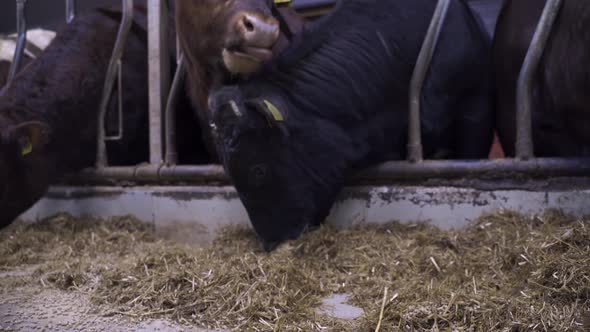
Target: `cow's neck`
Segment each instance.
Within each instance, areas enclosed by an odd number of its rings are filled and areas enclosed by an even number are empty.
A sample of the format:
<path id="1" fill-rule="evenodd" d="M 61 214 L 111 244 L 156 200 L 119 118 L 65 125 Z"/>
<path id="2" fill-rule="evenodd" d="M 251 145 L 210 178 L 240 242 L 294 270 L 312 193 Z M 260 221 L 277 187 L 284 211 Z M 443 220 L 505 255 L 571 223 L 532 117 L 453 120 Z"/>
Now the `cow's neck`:
<path id="1" fill-rule="evenodd" d="M 204 142 L 208 153 L 211 157 L 213 163 L 218 160 L 212 134 L 209 128 L 210 120 L 210 111 L 208 107 L 208 101 L 209 93 L 217 86 L 222 84 L 222 79 L 218 73 L 214 68 L 203 66 L 204 61 L 195 60 L 191 61 L 189 58 L 187 69 L 187 77 L 188 75 L 187 86 L 188 94 L 197 117 L 202 133 Z"/>

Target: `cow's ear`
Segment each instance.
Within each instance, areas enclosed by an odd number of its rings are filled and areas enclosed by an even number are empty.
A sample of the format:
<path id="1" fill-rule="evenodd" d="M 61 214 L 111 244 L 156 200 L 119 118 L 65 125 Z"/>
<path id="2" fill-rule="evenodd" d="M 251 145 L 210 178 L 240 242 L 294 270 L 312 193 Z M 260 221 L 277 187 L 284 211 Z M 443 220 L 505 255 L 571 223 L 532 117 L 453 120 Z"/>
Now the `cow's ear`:
<path id="1" fill-rule="evenodd" d="M 247 101 L 246 104 L 252 107 L 265 117 L 270 127 L 278 127 L 282 132 L 288 136 L 288 132 L 286 124 L 288 115 L 286 111 L 287 110 L 278 100 L 274 100 L 270 98 L 258 98 Z"/>
<path id="2" fill-rule="evenodd" d="M 23 156 L 29 155 L 42 148 L 49 143 L 50 137 L 50 129 L 48 125 L 39 121 L 28 121 L 15 126 L 10 129 L 11 133 L 10 137 L 15 140 L 18 145 L 20 153 Z"/>

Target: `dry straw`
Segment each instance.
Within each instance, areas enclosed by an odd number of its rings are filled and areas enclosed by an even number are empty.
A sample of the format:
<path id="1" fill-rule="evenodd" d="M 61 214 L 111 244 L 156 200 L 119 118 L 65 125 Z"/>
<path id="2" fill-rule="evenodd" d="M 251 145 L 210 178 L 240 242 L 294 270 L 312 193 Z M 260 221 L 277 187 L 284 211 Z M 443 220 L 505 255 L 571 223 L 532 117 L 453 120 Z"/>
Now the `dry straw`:
<path id="1" fill-rule="evenodd" d="M 588 220 L 553 212 L 531 217 L 505 211 L 480 217 L 467 228 L 459 231 L 443 231 L 421 224 L 409 225 L 361 226 L 339 231 L 328 225 L 280 248 L 271 254 L 262 253 L 252 231 L 241 228 L 227 228 L 210 247 L 195 249 L 157 240 L 148 227 L 130 218 L 119 218 L 108 220 L 76 220 L 63 214 L 34 225 L 18 224 L 0 232 L 0 270 L 16 270 L 32 264 L 40 264 L 32 278 L 18 280 L 0 279 L 0 289 L 33 283 L 86 293 L 109 314 L 119 314 L 135 318 L 167 317 L 200 326 L 245 331 L 582 331 L 590 329 L 590 224 Z M 353 322 L 345 322 L 318 314 L 316 310 L 322 298 L 334 293 L 351 293 L 351 303 L 364 309 L 365 315 Z"/>

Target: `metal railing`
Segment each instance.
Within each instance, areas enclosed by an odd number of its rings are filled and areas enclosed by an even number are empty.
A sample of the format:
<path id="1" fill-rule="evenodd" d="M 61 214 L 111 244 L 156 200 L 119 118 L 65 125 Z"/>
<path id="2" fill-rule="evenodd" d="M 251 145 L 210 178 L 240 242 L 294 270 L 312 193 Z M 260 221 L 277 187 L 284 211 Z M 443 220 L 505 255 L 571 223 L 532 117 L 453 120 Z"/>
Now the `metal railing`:
<path id="1" fill-rule="evenodd" d="M 420 98 L 424 83 L 451 0 L 438 0 L 437 4 L 417 61 L 412 78 L 409 97 L 408 160 L 387 162 L 360 172 L 351 180 L 363 182 L 433 178 L 459 178 L 470 176 L 492 178 L 518 174 L 530 176 L 586 176 L 590 174 L 590 158 L 534 158 L 532 146 L 531 117 L 532 82 L 549 34 L 561 4 L 561 0 L 548 0 L 532 41 L 519 77 L 517 128 L 517 158 L 500 160 L 449 160 L 443 161 L 423 160 L 420 127 Z M 105 103 L 110 97 L 113 82 L 120 64 L 120 59 L 133 15 L 133 0 L 122 0 L 124 14 L 108 71 L 100 110 L 97 161 L 95 168 L 87 169 L 70 179 L 75 182 L 104 182 L 131 181 L 140 183 L 188 182 L 211 183 L 230 183 L 221 165 L 177 165 L 175 126 L 175 105 L 184 80 L 185 64 L 177 43 L 177 69 L 170 87 L 167 25 L 168 17 L 167 0 L 148 0 L 148 34 L 150 153 L 149 164 L 132 167 L 109 167 L 104 142 L 104 116 Z M 74 0 L 69 0 L 68 23 L 73 16 Z M 26 27 L 23 15 L 19 22 Z M 24 4 L 25 0 L 17 0 L 17 3 Z M 327 3 L 332 0 L 319 0 Z M 15 59 L 22 55 L 16 53 Z"/>
<path id="2" fill-rule="evenodd" d="M 99 109 L 98 118 L 96 168 L 108 166 L 108 159 L 106 145 L 106 140 L 117 140 L 121 139 L 123 135 L 122 96 L 122 64 L 121 60 L 132 25 L 133 21 L 133 0 L 122 0 L 123 14 L 114 48 L 108 66 Z M 118 135 L 107 137 L 105 131 L 105 120 L 107 109 L 109 103 L 116 78 L 118 78 Z"/>

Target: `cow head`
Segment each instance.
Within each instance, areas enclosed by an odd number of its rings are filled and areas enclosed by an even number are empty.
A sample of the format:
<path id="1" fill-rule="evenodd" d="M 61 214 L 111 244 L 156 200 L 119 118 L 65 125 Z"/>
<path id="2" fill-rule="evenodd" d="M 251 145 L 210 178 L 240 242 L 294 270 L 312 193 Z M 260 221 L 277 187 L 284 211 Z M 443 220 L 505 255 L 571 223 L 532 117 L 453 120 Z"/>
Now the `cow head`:
<path id="1" fill-rule="evenodd" d="M 272 49 L 280 34 L 279 23 L 270 10 L 274 4 L 273 0 L 183 0 L 176 2 L 176 12 L 177 28 L 182 47 L 185 52 L 199 60 L 210 66 L 216 66 L 220 64 L 232 74 L 250 73 L 256 71 L 262 62 L 269 60 L 272 56 Z"/>
<path id="2" fill-rule="evenodd" d="M 253 226 L 263 244 L 265 250 L 270 251 L 283 241 L 297 238 L 305 230 L 318 226 L 327 216 L 344 178 L 344 163 L 341 159 L 338 150 L 340 131 L 336 128 L 331 128 L 320 121 L 301 119 L 299 114 L 290 109 L 284 98 L 272 93 L 272 88 L 263 88 L 264 96 L 247 97 L 248 94 L 234 87 L 225 87 L 212 94 L 209 100 L 209 106 L 212 112 L 212 125 L 219 156 L 236 189 L 247 211 Z"/>
<path id="3" fill-rule="evenodd" d="M 30 174 L 32 169 L 45 167 L 39 157 L 49 141 L 49 127 L 42 122 L 30 121 L 16 125 L 0 128 L 0 228 L 7 226 L 16 218 L 37 198 L 32 195 L 36 187 L 45 185 L 45 181 L 38 179 Z"/>

